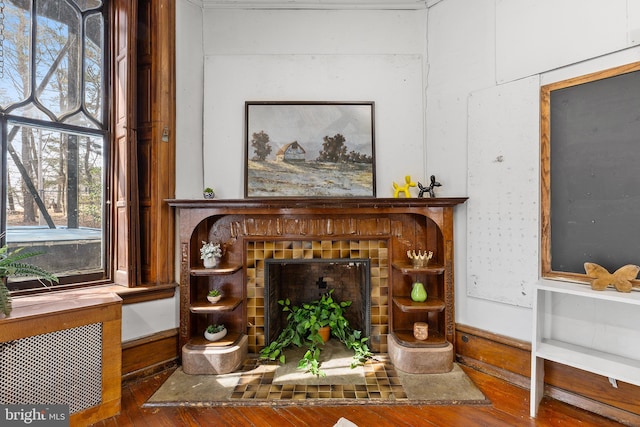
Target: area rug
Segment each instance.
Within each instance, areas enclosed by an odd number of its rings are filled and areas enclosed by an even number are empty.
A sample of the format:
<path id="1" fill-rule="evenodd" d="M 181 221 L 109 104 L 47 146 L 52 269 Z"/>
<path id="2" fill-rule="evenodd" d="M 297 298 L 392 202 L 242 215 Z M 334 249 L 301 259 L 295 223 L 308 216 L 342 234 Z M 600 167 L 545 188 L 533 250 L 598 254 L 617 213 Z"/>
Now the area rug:
<path id="1" fill-rule="evenodd" d="M 491 404 L 456 363 L 452 372 L 441 374 L 409 374 L 395 369 L 386 354 L 377 354 L 362 366 L 350 369 L 352 354 L 338 342 L 332 339 L 322 348 L 321 367 L 326 376 L 317 377 L 296 368 L 302 354 L 300 348 L 286 351 L 287 364 L 261 361 L 255 357 L 248 358 L 238 372 L 221 375 L 187 375 L 179 367 L 149 399 L 143 406 L 265 406 L 312 405 L 379 405 L 408 404 L 433 405 L 479 405 Z"/>

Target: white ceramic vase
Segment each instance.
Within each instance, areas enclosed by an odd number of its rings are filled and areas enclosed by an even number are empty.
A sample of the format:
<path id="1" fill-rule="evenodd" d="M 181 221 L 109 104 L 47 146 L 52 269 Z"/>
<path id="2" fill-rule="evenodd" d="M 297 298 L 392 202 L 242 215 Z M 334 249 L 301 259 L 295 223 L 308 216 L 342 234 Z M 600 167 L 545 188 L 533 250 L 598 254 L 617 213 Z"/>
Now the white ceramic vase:
<path id="1" fill-rule="evenodd" d="M 215 268 L 218 264 L 218 258 L 216 257 L 209 257 L 211 258 L 207 258 L 203 259 L 203 264 L 205 268 Z"/>

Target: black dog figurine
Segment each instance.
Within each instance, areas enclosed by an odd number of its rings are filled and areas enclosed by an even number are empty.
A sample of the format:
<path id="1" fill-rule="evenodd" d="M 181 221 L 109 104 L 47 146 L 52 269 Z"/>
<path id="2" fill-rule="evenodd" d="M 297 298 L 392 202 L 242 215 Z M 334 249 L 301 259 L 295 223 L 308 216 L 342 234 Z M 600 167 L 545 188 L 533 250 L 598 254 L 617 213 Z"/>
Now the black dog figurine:
<path id="1" fill-rule="evenodd" d="M 434 198 L 435 196 L 434 187 L 440 187 L 442 183 L 436 182 L 436 180 L 435 175 L 431 175 L 430 179 L 430 183 L 429 187 L 425 187 L 419 182 L 418 181 L 419 193 L 418 197 L 420 198 L 424 197 L 424 193 L 428 191 L 429 197 Z"/>

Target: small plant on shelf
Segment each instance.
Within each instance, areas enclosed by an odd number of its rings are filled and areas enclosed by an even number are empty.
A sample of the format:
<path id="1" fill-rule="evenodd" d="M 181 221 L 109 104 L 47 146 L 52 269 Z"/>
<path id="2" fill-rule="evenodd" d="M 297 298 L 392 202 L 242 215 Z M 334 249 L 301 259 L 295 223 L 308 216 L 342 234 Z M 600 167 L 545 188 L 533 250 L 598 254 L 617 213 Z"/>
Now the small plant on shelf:
<path id="1" fill-rule="evenodd" d="M 202 246 L 200 249 L 200 257 L 203 261 L 205 268 L 213 268 L 217 266 L 219 258 L 222 256 L 222 252 L 220 244 L 211 242 L 202 241 Z"/>
<path id="2" fill-rule="evenodd" d="M 225 329 L 225 328 L 224 324 L 212 324 L 208 326 L 206 330 L 208 333 L 212 334 L 220 332 Z"/>
<path id="3" fill-rule="evenodd" d="M 207 296 L 208 301 L 212 303 L 218 302 L 221 299 L 222 295 L 221 291 L 218 289 L 212 289 L 208 291 Z"/>
<path id="4" fill-rule="evenodd" d="M 222 254 L 221 248 L 219 243 L 208 242 L 202 241 L 202 246 L 200 250 L 202 260 L 209 258 L 220 257 Z"/>
<path id="5" fill-rule="evenodd" d="M 349 349 L 353 350 L 354 354 L 351 366 L 353 368 L 363 363 L 372 355 L 366 343 L 368 337 L 362 337 L 361 331 L 352 329 L 344 315 L 344 310 L 351 305 L 351 301 L 336 302 L 332 297 L 333 289 L 317 300 L 303 304 L 299 307 L 291 305 L 291 301 L 288 299 L 277 301 L 282 307 L 282 312 L 288 312 L 286 325 L 277 338 L 260 352 L 261 359 L 270 360 L 277 360 L 281 363 L 285 363 L 284 350 L 292 345 L 309 348 L 297 365 L 299 369 L 304 369 L 314 375 L 321 376 L 327 375 L 320 369 L 319 355 L 324 342 L 319 332 L 320 327 L 329 326 L 331 330 L 331 335 L 337 338 Z"/>
<path id="6" fill-rule="evenodd" d="M 210 324 L 206 329 L 204 335 L 206 340 L 212 341 L 216 341 L 222 339 L 227 334 L 227 330 L 224 324 Z"/>
<path id="7" fill-rule="evenodd" d="M 210 187 L 206 187 L 203 191 L 203 194 L 204 198 L 208 199 L 212 199 L 215 198 L 215 194 L 214 189 Z"/>

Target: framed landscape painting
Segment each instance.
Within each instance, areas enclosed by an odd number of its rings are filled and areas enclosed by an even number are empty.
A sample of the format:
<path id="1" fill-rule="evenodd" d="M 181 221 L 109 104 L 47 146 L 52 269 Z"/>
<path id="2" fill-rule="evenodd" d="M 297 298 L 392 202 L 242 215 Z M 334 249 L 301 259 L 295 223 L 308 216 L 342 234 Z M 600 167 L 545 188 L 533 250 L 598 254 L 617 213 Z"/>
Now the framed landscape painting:
<path id="1" fill-rule="evenodd" d="M 245 198 L 281 197 L 309 197 L 313 198 L 328 197 L 342 198 L 349 197 L 375 197 L 374 102 L 247 102 L 245 104 L 245 160 Z"/>

